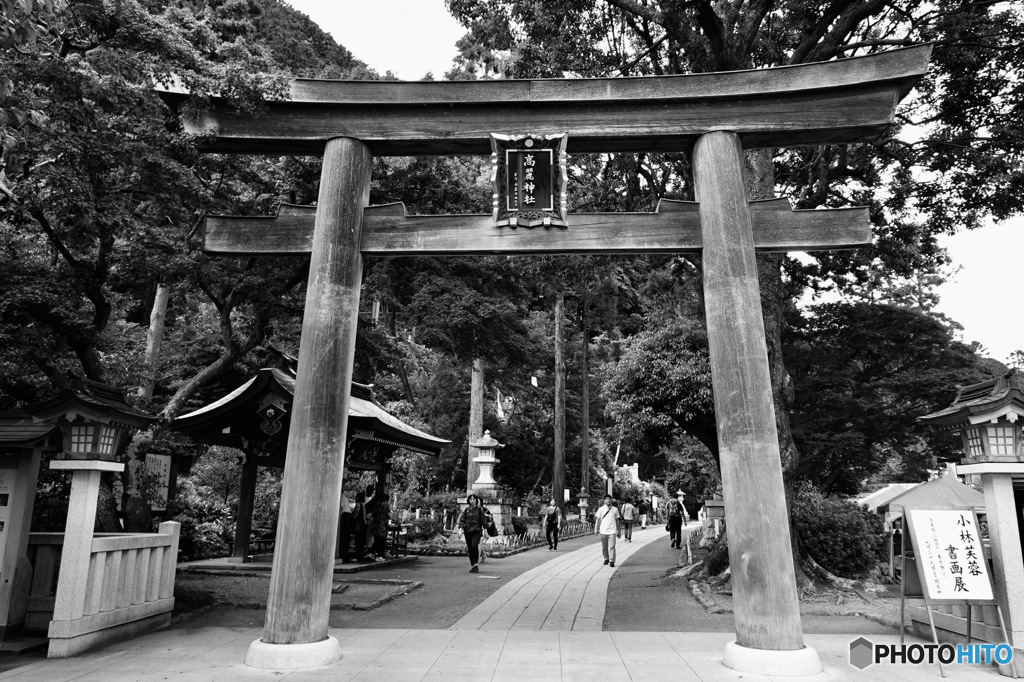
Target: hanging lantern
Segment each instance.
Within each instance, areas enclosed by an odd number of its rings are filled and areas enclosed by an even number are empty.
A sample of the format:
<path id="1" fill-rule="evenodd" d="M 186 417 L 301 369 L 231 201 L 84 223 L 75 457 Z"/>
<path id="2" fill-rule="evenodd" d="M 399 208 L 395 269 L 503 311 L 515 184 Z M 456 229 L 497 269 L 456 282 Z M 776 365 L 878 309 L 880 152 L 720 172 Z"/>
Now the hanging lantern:
<path id="1" fill-rule="evenodd" d="M 54 398 L 29 406 L 26 410 L 32 414 L 35 421 L 56 421 L 62 433 L 63 445 L 62 452 L 56 455 L 56 459 L 117 461 L 120 450 L 131 428 L 144 428 L 157 420 L 155 416 L 136 410 L 127 404 L 122 389 L 88 380 L 80 380 Z"/>

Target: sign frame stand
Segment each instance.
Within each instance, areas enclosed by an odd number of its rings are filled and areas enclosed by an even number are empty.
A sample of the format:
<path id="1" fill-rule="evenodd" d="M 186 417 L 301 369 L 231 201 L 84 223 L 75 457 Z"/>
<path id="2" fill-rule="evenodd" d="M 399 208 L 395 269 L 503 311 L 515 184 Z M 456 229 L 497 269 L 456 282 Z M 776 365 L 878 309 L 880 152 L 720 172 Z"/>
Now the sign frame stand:
<path id="1" fill-rule="evenodd" d="M 916 546 L 914 542 L 915 534 L 910 512 L 915 511 L 949 511 L 970 512 L 975 528 L 980 528 L 975 510 L 969 507 L 945 507 L 940 509 L 902 510 L 905 529 L 901 558 L 901 575 L 900 646 L 905 643 L 905 614 L 907 599 L 907 577 L 906 566 L 908 555 L 914 560 L 918 577 L 922 585 L 921 595 L 910 595 L 910 599 L 923 601 L 931 629 L 933 642 L 937 647 L 939 643 L 932 610 L 933 605 L 962 605 L 967 607 L 966 645 L 970 645 L 972 624 L 973 606 L 995 606 L 1004 643 L 1012 648 L 1005 625 L 1005 621 L 1000 604 L 996 598 L 976 600 L 931 599 L 925 586 L 927 579 L 923 562 L 918 559 Z M 987 567 L 987 558 L 979 538 L 979 545 L 983 561 Z M 1018 679 L 1015 666 L 1011 663 L 1010 667 L 1013 679 Z M 941 677 L 946 677 L 941 659 L 938 663 Z M 986 574 L 986 578 L 991 579 L 990 575 Z"/>

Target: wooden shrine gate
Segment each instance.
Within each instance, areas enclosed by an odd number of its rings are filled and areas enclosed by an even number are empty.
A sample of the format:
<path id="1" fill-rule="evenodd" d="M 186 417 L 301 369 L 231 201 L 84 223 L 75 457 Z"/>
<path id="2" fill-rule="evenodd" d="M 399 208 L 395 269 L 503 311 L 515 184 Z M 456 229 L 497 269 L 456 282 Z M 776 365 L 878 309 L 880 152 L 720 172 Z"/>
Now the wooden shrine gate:
<path id="1" fill-rule="evenodd" d="M 255 154 L 324 154 L 316 209 L 284 206 L 276 218 L 208 218 L 206 251 L 224 255 L 311 255 L 311 261 L 279 526 L 263 639 L 249 647 L 248 665 L 276 668 L 322 665 L 338 659 L 338 643 L 328 636 L 328 613 L 349 393 L 364 255 L 701 252 L 710 355 L 735 600 L 736 641 L 726 647 L 725 664 L 734 669 L 781 675 L 811 674 L 822 670 L 817 654 L 803 644 L 755 260 L 756 251 L 854 248 L 871 242 L 867 209 L 793 211 L 782 201 L 748 203 L 744 182 L 744 149 L 874 141 L 891 125 L 897 104 L 927 70 L 930 45 L 850 59 L 782 68 L 679 76 L 603 79 L 435 82 L 353 82 L 293 80 L 288 100 L 268 103 L 260 116 L 240 115 L 215 99 L 208 112 L 182 120 L 188 131 L 209 137 L 208 151 Z M 372 155 L 489 154 L 491 132 L 542 135 L 568 134 L 572 153 L 692 151 L 697 203 L 663 202 L 655 214 L 569 214 L 566 228 L 497 228 L 490 216 L 406 216 L 401 205 L 367 208 Z M 165 93 L 168 100 L 181 102 L 182 93 Z"/>

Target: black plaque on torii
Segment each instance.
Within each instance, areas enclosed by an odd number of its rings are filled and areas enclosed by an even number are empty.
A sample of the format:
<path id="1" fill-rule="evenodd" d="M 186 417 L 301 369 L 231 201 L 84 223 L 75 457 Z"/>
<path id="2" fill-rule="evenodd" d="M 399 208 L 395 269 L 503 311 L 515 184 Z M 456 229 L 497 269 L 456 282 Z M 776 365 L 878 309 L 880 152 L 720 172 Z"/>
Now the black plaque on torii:
<path id="1" fill-rule="evenodd" d="M 510 136 L 491 133 L 492 150 L 493 214 L 495 227 L 523 227 L 552 226 L 565 227 L 567 223 L 567 134 Z"/>

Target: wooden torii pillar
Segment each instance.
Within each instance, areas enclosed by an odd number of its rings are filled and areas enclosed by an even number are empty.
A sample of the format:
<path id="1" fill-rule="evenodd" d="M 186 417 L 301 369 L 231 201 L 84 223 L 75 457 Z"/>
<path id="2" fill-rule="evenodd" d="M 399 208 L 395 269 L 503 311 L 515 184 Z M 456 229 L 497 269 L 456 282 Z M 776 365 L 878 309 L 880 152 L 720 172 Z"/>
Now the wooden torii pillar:
<path id="1" fill-rule="evenodd" d="M 210 151 L 244 153 L 324 153 L 318 208 L 285 206 L 272 218 L 209 218 L 206 227 L 206 251 L 224 255 L 311 255 L 311 266 L 277 544 L 263 638 L 251 644 L 246 663 L 263 668 L 318 667 L 338 658 L 338 643 L 327 635 L 333 540 L 337 527 L 348 391 L 351 377 L 362 255 L 458 255 L 508 253 L 597 253 L 702 252 L 710 353 L 734 584 L 737 639 L 726 647 L 724 665 L 741 671 L 781 676 L 814 674 L 822 669 L 816 651 L 804 645 L 790 547 L 789 534 L 754 252 L 848 248 L 870 243 L 867 210 L 791 211 L 782 201 L 748 202 L 743 183 L 743 149 L 872 141 L 882 135 L 893 119 L 895 107 L 927 69 L 930 45 L 839 61 L 754 71 L 650 78 L 464 82 L 340 82 L 295 80 L 287 102 L 269 102 L 259 117 L 239 115 L 217 101 L 197 119 L 183 118 L 187 130 L 213 140 Z M 692 150 L 698 203 L 663 202 L 656 213 L 571 215 L 566 229 L 495 228 L 490 216 L 407 216 L 401 204 L 366 210 L 371 154 L 488 154 L 490 133 L 510 132 L 548 135 L 568 132 L 573 153 Z M 165 93 L 168 100 L 181 101 L 181 93 Z"/>

